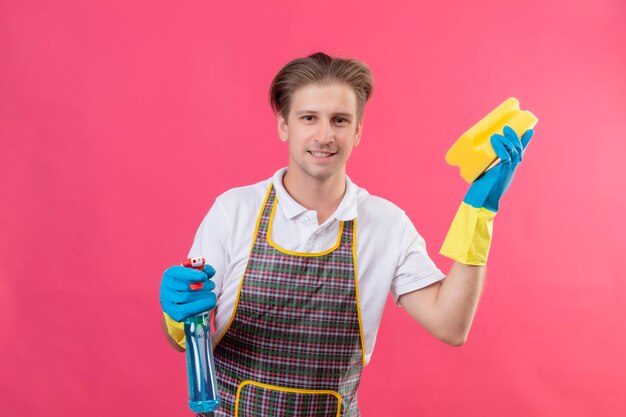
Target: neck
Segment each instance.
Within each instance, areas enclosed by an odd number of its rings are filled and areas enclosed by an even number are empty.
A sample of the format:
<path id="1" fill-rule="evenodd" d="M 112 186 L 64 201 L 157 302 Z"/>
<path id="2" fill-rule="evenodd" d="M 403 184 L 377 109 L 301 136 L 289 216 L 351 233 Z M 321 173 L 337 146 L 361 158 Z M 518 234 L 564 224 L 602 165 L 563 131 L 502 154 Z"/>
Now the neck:
<path id="1" fill-rule="evenodd" d="M 292 198 L 309 210 L 315 210 L 318 214 L 318 223 L 321 224 L 337 209 L 345 193 L 346 185 L 345 172 L 322 180 L 306 176 L 290 175 L 289 169 L 283 178 L 283 185 Z"/>

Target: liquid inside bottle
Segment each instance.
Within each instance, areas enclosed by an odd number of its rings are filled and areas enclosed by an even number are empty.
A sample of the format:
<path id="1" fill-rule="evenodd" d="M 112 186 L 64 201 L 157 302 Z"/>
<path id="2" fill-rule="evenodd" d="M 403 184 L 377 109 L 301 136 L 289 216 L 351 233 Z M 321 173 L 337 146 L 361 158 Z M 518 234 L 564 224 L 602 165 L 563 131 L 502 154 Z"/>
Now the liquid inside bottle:
<path id="1" fill-rule="evenodd" d="M 199 412 L 206 412 L 214 410 L 219 406 L 220 401 L 215 373 L 211 340 L 210 337 L 210 322 L 208 312 L 186 319 L 184 326 L 186 338 L 187 376 L 188 380 L 189 406 L 192 411 Z"/>

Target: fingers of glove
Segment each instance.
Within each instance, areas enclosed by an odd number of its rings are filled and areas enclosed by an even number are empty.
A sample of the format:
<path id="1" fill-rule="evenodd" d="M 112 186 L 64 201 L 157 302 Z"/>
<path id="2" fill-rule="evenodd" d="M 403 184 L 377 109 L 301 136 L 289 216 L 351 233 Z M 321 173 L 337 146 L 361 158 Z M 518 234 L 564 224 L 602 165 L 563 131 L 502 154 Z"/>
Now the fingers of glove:
<path id="1" fill-rule="evenodd" d="M 211 297 L 200 300 L 184 305 L 180 310 L 183 311 L 186 317 L 190 317 L 210 310 L 214 308 L 216 304 L 216 299 L 214 293 L 212 298 Z"/>
<path id="2" fill-rule="evenodd" d="M 213 290 L 215 287 L 215 282 L 210 279 L 207 279 L 206 273 L 188 268 L 176 266 L 165 271 L 161 284 L 161 298 L 168 297 L 174 297 L 173 292 L 205 292 Z M 189 286 L 198 282 L 198 279 L 206 279 L 202 282 L 202 287 L 198 289 L 193 289 Z M 213 274 L 215 273 L 213 268 L 209 266 L 208 272 Z"/>
<path id="3" fill-rule="evenodd" d="M 202 289 L 205 290 L 213 290 L 215 287 L 215 283 L 212 279 L 208 279 L 208 280 L 204 282 Z"/>
<path id="4" fill-rule="evenodd" d="M 209 278 L 205 272 L 194 269 L 181 266 L 172 266 L 165 271 L 163 279 L 175 280 L 181 282 L 188 284 L 197 283 L 203 283 Z"/>
<path id="5" fill-rule="evenodd" d="M 209 290 L 204 288 L 197 290 L 190 290 L 188 289 L 180 291 L 173 290 L 169 288 L 163 288 L 161 292 L 161 299 L 174 303 L 179 304 L 185 304 L 194 302 L 202 299 L 214 297 L 216 296 Z"/>
<path id="6" fill-rule="evenodd" d="M 522 160 L 523 154 L 523 148 L 520 139 L 515 131 L 509 126 L 505 126 L 503 130 L 505 139 L 506 139 L 515 151 L 512 157 L 513 162 L 516 166 Z"/>
<path id="7" fill-rule="evenodd" d="M 521 139 L 522 145 L 524 150 L 525 150 L 532 137 L 534 133 L 534 130 L 532 129 L 528 129 L 523 135 Z"/>
<path id="8" fill-rule="evenodd" d="M 162 291 L 166 289 L 173 291 L 195 291 L 190 288 L 190 284 L 186 282 L 177 280 L 171 277 L 164 277 L 163 282 L 162 280 L 161 287 Z"/>
<path id="9" fill-rule="evenodd" d="M 502 144 L 506 149 L 509 154 L 511 163 L 512 163 L 512 166 L 516 166 L 519 162 L 519 154 L 511 139 L 504 135 L 501 141 Z"/>
<path id="10" fill-rule="evenodd" d="M 493 134 L 490 139 L 491 144 L 495 152 L 502 162 L 510 161 L 511 159 L 510 153 L 504 145 L 504 140 L 505 140 L 503 136 L 498 134 Z"/>
<path id="11" fill-rule="evenodd" d="M 210 265 L 209 264 L 205 264 L 203 271 L 207 276 L 209 278 L 213 277 L 214 276 L 216 272 L 214 268 Z"/>

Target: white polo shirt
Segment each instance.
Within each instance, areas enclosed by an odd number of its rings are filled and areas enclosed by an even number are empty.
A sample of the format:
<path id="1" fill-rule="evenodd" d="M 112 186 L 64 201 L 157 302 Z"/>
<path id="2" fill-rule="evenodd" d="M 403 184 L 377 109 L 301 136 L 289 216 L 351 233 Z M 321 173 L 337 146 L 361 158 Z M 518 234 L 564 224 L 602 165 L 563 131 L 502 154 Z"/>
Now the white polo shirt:
<path id="1" fill-rule="evenodd" d="M 277 206 L 272 228 L 272 241 L 288 251 L 316 253 L 322 252 L 334 246 L 338 237 L 340 221 L 348 221 L 356 218 L 356 261 L 366 363 L 370 361 L 387 296 L 390 292 L 396 303 L 400 295 L 423 288 L 446 277 L 428 256 L 424 239 L 418 233 L 405 212 L 387 200 L 371 195 L 364 189 L 357 186 L 346 176 L 346 192 L 335 213 L 322 224 L 318 224 L 316 211 L 307 209 L 295 201 L 284 188 L 282 178 L 287 169 L 283 168 L 277 171 L 271 178 L 253 185 L 231 189 L 218 197 L 200 225 L 188 257 L 202 256 L 216 269 L 216 275 L 212 278 L 216 285 L 217 305 L 214 311 L 215 329 L 211 335 L 214 343 L 222 336 L 232 316 L 238 290 L 245 271 L 253 240 L 256 222 L 270 183 L 274 184 L 277 200 Z"/>

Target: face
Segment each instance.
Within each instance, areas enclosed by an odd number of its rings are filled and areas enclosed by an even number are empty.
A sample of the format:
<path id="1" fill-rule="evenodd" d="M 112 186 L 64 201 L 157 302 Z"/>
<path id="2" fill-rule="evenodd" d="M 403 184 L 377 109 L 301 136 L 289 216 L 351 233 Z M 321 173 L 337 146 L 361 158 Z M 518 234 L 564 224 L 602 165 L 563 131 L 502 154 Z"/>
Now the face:
<path id="1" fill-rule="evenodd" d="M 282 114 L 278 114 L 278 128 L 280 139 L 289 143 L 289 175 L 294 177 L 303 176 L 323 182 L 340 175 L 342 181 L 345 174 L 345 166 L 353 148 L 359 143 L 362 123 L 356 120 L 357 98 L 351 87 L 342 83 L 312 84 L 297 89 L 292 96 L 291 108 L 286 120 Z"/>

